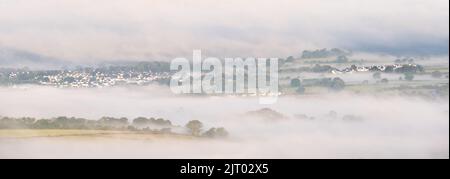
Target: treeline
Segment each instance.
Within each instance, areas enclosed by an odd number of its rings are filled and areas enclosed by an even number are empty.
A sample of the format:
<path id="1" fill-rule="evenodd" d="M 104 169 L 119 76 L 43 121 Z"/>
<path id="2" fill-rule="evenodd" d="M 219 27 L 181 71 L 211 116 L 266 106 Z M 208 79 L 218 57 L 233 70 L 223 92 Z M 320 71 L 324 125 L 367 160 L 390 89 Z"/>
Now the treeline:
<path id="1" fill-rule="evenodd" d="M 0 128 L 3 129 L 9 128 L 10 129 L 21 129 L 25 128 L 34 129 L 84 129 L 107 130 L 131 130 L 138 129 L 148 127 L 151 125 L 158 127 L 171 127 L 172 125 L 169 120 L 165 120 L 161 118 L 157 119 L 151 118 L 142 123 L 143 118 L 137 118 L 130 124 L 128 119 L 126 118 L 103 117 L 97 120 L 91 120 L 83 118 L 67 117 L 63 116 L 55 118 L 47 119 L 38 119 L 25 117 L 21 118 L 17 118 L 5 117 L 0 118 Z M 135 125 L 136 121 L 139 125 Z M 148 125 L 144 127 L 143 124 Z"/>
<path id="2" fill-rule="evenodd" d="M 102 66 L 96 69 L 97 70 L 105 73 L 112 72 L 120 72 L 124 71 L 145 72 L 150 72 L 148 71 L 155 72 L 170 72 L 170 64 L 169 62 L 157 61 L 151 61 L 147 62 L 128 63 L 124 64 L 106 65 L 100 65 Z"/>
<path id="3" fill-rule="evenodd" d="M 209 130 L 203 131 L 203 123 L 197 120 L 190 121 L 183 127 L 173 125 L 171 121 L 160 118 L 149 118 L 141 117 L 135 118 L 130 124 L 128 118 L 103 117 L 97 120 L 91 120 L 83 118 L 67 117 L 63 116 L 61 117 L 46 119 L 38 119 L 26 117 L 19 118 L 5 117 L 0 117 L 0 129 L 67 129 L 90 130 L 104 130 L 127 131 L 137 131 L 154 133 L 175 134 L 171 129 L 179 128 L 184 129 L 185 132 L 180 132 L 198 137 L 227 137 L 228 133 L 223 127 L 215 128 L 210 128 Z"/>
<path id="4" fill-rule="evenodd" d="M 305 79 L 301 80 L 298 78 L 291 79 L 290 84 L 290 86 L 297 89 L 296 92 L 300 94 L 302 94 L 306 91 L 305 87 L 312 86 L 319 86 L 328 88 L 331 91 L 339 91 L 343 90 L 346 86 L 346 85 L 345 81 L 338 77 L 334 77 L 336 78 L 327 78 L 309 79 Z"/>
<path id="5" fill-rule="evenodd" d="M 304 67 L 293 68 L 285 69 L 281 69 L 280 72 L 304 72 L 321 73 L 328 73 L 332 71 L 337 69 L 335 68 L 330 65 L 321 65 L 317 64 L 311 67 L 304 66 Z"/>
<path id="6" fill-rule="evenodd" d="M 313 51 L 305 50 L 302 53 L 301 59 L 321 58 L 324 58 L 336 56 L 345 56 L 353 54 L 351 53 L 353 52 L 346 51 L 336 48 L 331 49 L 329 50 L 325 48 L 324 49 L 312 50 Z"/>

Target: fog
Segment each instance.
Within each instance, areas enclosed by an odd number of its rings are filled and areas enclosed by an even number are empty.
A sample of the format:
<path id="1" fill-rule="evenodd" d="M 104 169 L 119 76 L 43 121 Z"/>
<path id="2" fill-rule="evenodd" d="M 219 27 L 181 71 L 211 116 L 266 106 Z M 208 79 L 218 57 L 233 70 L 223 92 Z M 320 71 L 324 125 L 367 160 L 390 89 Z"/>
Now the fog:
<path id="1" fill-rule="evenodd" d="M 298 55 L 302 50 L 309 49 L 340 47 L 363 52 L 403 55 L 448 55 L 449 7 L 447 0 L 341 0 L 337 1 L 331 0 L 234 0 L 223 2 L 204 0 L 176 0 L 172 1 L 158 0 L 147 1 L 143 0 L 95 0 L 0 0 L 0 47 L 8 47 L 28 51 L 55 58 L 85 63 L 94 61 L 113 60 L 168 60 L 181 56 L 191 56 L 192 49 L 201 49 L 210 56 L 224 57 L 247 56 L 283 57 L 291 55 Z"/>
<path id="2" fill-rule="evenodd" d="M 0 116 L 22 117 L 26 116 L 37 117 L 73 116 L 94 119 L 104 116 L 135 118 L 139 116 L 150 117 L 161 117 L 171 120 L 174 124 L 183 125 L 190 120 L 197 119 L 205 123 L 205 129 L 214 126 L 223 126 L 231 133 L 228 139 L 195 139 L 191 140 L 173 139 L 134 140 L 119 138 L 83 139 L 70 137 L 44 138 L 0 139 L 0 158 L 449 158 L 449 103 L 447 99 L 429 101 L 421 98 L 379 95 L 358 95 L 343 93 L 334 93 L 317 96 L 313 95 L 299 96 L 281 96 L 276 104 L 268 105 L 260 105 L 257 98 L 245 97 L 201 97 L 175 96 L 164 87 L 142 87 L 90 89 L 61 89 L 31 86 L 22 86 L 15 88 L 0 88 Z M 262 116 L 247 114 L 258 109 L 270 108 L 284 115 L 285 119 L 262 120 Z M 358 116 L 361 120 L 350 121 L 341 119 L 346 115 Z M 315 119 L 301 119 L 296 116 L 303 114 Z M 338 116 L 330 117 L 330 111 L 335 111 Z"/>
<path id="3" fill-rule="evenodd" d="M 68 66 L 92 66 L 127 61 L 171 60 L 177 57 L 191 58 L 193 49 L 201 49 L 205 57 L 285 57 L 289 56 L 300 57 L 302 51 L 326 48 L 338 48 L 352 50 L 351 60 L 363 60 L 366 65 L 393 64 L 397 58 L 414 57 L 414 62 L 426 66 L 439 67 L 448 66 L 449 20 L 449 1 L 445 0 L 269 0 L 229 0 L 225 1 L 199 0 L 17 0 L 0 0 L 0 68 L 29 66 L 33 69 L 50 69 Z M 168 119 L 175 125 L 184 126 L 189 120 L 200 120 L 205 124 L 204 130 L 214 127 L 225 127 L 231 135 L 225 139 L 158 137 L 149 138 L 97 137 L 59 137 L 0 138 L 0 158 L 449 158 L 449 99 L 427 99 L 411 96 L 396 96 L 385 94 L 352 94 L 345 92 L 314 95 L 296 95 L 280 96 L 276 104 L 260 105 L 258 97 L 179 95 L 172 94 L 167 87 L 157 86 L 135 87 L 110 87 L 94 89 L 65 89 L 27 85 L 7 87 L 0 87 L 0 116 L 17 117 L 50 118 L 62 116 L 98 119 L 105 116 L 134 118 L 139 117 L 152 117 Z M 351 85 L 368 79 L 370 84 L 376 83 L 371 73 L 345 74 L 336 75 L 327 74 L 299 73 L 300 78 L 340 77 Z M 427 74 L 417 74 L 416 80 L 448 83 L 448 79 L 436 79 Z M 382 74 L 381 76 L 401 85 L 399 74 Z M 346 68 L 348 64 L 335 64 L 340 68 Z M 290 68 L 308 63 L 294 63 Z"/>

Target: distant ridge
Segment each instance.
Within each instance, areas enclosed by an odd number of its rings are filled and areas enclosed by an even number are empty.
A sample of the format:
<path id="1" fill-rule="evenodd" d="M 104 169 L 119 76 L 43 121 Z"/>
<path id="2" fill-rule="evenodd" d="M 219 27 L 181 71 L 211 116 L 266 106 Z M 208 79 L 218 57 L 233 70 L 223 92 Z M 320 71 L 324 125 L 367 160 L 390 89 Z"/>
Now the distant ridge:
<path id="1" fill-rule="evenodd" d="M 305 50 L 302 53 L 302 54 L 301 58 L 303 59 L 322 58 L 334 57 L 343 56 L 348 56 L 352 54 L 352 52 L 336 48 L 333 48 L 329 50 L 325 48 L 324 49 L 314 50 L 313 51 Z"/>
<path id="2" fill-rule="evenodd" d="M 25 67 L 33 69 L 58 69 L 62 68 L 70 63 L 55 58 L 49 57 L 35 53 L 23 50 L 6 47 L 0 47 L 0 67 L 9 68 L 25 68 Z"/>

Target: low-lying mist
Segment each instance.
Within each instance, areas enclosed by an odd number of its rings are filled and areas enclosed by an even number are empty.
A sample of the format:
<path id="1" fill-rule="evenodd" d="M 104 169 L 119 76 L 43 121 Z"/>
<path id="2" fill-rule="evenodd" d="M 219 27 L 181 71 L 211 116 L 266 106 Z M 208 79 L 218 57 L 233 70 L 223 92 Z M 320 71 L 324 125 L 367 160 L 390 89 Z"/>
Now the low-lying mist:
<path id="1" fill-rule="evenodd" d="M 449 100 L 433 101 L 418 98 L 381 95 L 354 95 L 346 93 L 336 93 L 323 95 L 281 96 L 274 105 L 258 105 L 258 98 L 238 97 L 175 96 L 166 88 L 157 86 L 143 87 L 88 89 L 62 89 L 31 86 L 15 88 L 0 88 L 0 116 L 48 118 L 60 116 L 71 116 L 95 119 L 105 116 L 134 118 L 139 117 L 160 117 L 170 120 L 177 125 L 184 125 L 190 120 L 201 120 L 205 125 L 205 130 L 212 126 L 223 126 L 229 131 L 230 137 L 226 139 L 204 139 L 182 140 L 173 139 L 149 140 L 136 140 L 117 138 L 100 139 L 58 138 L 42 138 L 0 139 L 0 158 L 350 158 L 449 158 Z M 266 107 L 272 112 L 281 114 L 284 118 L 264 119 L 265 113 L 259 112 Z"/>

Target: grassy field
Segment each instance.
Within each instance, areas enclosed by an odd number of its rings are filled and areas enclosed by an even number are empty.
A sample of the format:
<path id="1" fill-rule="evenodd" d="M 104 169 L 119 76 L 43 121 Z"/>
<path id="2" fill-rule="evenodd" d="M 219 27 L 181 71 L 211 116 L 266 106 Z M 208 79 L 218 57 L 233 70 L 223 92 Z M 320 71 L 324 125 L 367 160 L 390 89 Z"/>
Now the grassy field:
<path id="1" fill-rule="evenodd" d="M 52 129 L 2 129 L 0 132 L 0 139 L 5 138 L 30 138 L 55 137 L 78 138 L 107 138 L 130 139 L 142 139 L 146 140 L 165 139 L 194 139 L 194 137 L 188 135 L 172 134 L 159 134 L 144 132 L 120 131 L 98 130 L 86 130 Z"/>

